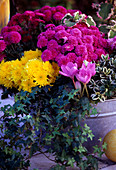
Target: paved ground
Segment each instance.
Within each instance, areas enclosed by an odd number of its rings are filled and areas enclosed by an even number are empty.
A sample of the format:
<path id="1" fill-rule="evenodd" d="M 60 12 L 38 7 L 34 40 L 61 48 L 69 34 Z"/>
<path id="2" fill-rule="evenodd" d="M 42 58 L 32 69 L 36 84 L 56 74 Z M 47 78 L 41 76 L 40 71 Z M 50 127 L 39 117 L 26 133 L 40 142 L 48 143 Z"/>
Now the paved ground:
<path id="1" fill-rule="evenodd" d="M 31 165 L 29 169 L 29 170 L 33 170 L 34 168 L 40 170 L 49 170 L 50 168 L 51 167 L 55 165 L 56 164 L 52 161 L 51 161 L 44 156 L 45 155 L 40 154 L 38 155 L 33 156 L 30 160 L 31 164 Z M 103 161 L 99 161 L 99 170 L 116 170 L 116 163 L 113 162 L 107 159 L 105 155 L 104 154 L 101 160 Z M 5 105 L 8 104 L 9 104 L 13 105 L 14 101 L 14 99 L 10 97 L 8 99 L 2 100 L 1 101 L 1 97 L 2 89 L 0 89 L 0 99 L 1 105 L 0 103 L 0 108 Z M 67 168 L 67 170 L 78 170 L 78 168 L 69 168 L 71 167 Z M 0 112 L 0 116 L 2 116 L 2 114 L 4 113 Z M 51 158 L 53 158 L 52 156 Z"/>

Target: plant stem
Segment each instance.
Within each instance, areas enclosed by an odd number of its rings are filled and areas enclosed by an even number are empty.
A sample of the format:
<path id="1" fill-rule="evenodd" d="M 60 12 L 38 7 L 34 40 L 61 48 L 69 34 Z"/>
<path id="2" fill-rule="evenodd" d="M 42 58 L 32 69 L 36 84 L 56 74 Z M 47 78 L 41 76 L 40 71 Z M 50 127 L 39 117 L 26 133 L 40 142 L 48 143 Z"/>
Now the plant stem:
<path id="1" fill-rule="evenodd" d="M 86 90 L 87 96 L 89 99 L 89 95 L 86 84 L 84 84 L 84 89 Z"/>

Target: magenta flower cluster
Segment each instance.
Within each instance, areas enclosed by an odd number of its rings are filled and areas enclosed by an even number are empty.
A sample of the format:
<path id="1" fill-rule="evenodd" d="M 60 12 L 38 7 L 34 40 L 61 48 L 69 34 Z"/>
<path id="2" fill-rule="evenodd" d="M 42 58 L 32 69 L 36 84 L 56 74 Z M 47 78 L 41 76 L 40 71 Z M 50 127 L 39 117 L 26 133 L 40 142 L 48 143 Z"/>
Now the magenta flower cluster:
<path id="1" fill-rule="evenodd" d="M 15 49 L 15 43 L 17 47 L 18 45 L 16 44 L 20 43 L 19 48 L 21 49 L 22 47 L 22 52 L 25 50 L 29 50 L 37 47 L 37 38 L 40 33 L 46 29 L 50 27 L 54 27 L 54 25 L 56 25 L 60 24 L 61 19 L 65 16 L 66 13 L 70 13 L 72 16 L 74 12 L 79 11 L 77 10 L 68 10 L 65 8 L 61 6 L 52 7 L 48 6 L 45 6 L 41 8 L 34 11 L 26 11 L 23 13 L 22 14 L 18 13 L 12 17 L 8 24 L 8 25 L 3 28 L 2 27 L 1 33 L 2 39 L 8 47 L 8 49 L 10 45 L 13 46 L 14 51 Z M 48 31 L 46 34 L 47 38 L 51 38 Z M 4 51 L 3 45 L 1 45 L 1 51 Z M 43 37 L 42 41 L 45 41 L 45 44 L 46 42 Z M 16 57 L 18 56 L 14 56 L 14 58 Z M 81 13 L 80 10 L 79 12 Z M 1 43 L 3 44 L 2 41 Z M 15 53 L 17 52 L 12 52 Z M 3 54 L 2 56 L 4 56 Z"/>
<path id="2" fill-rule="evenodd" d="M 97 27 L 93 26 L 88 27 L 85 23 L 80 23 L 78 24 L 77 24 L 73 27 L 68 27 L 60 25 L 58 26 L 53 26 L 46 29 L 46 31 L 42 32 L 38 37 L 37 47 L 43 51 L 42 56 L 43 61 L 54 60 L 58 63 L 59 66 L 66 65 L 68 62 L 77 63 L 78 67 L 82 67 L 81 66 L 84 60 L 86 60 L 89 62 L 93 61 L 97 62 L 101 57 L 102 53 L 104 55 L 108 53 L 108 44 L 106 38 L 105 40 Z"/>
<path id="3" fill-rule="evenodd" d="M 73 13 L 78 10 L 68 10 L 65 8 L 61 6 L 51 7 L 49 6 L 45 6 L 40 9 L 38 9 L 34 11 L 26 11 L 22 14 L 18 13 L 12 17 L 7 26 L 2 29 L 1 34 L 6 38 L 4 39 L 8 39 L 9 43 L 7 41 L 7 44 L 10 44 L 9 38 L 6 37 L 8 37 L 8 33 L 12 31 L 16 31 L 20 33 L 22 39 L 23 40 L 21 41 L 25 43 L 30 41 L 30 40 L 34 41 L 37 37 L 37 35 L 39 35 L 41 31 L 40 29 L 44 29 L 44 27 L 50 27 L 46 24 L 50 24 L 50 26 L 54 25 L 54 24 L 57 25 L 61 20 L 67 12 L 68 13 L 73 14 Z M 40 24 L 44 24 L 42 28 L 39 27 L 41 27 Z M 17 37 L 15 35 L 15 37 L 14 39 Z M 16 40 L 12 41 L 14 42 Z M 53 24 L 51 24 L 52 22 Z M 19 39 L 20 41 L 20 38 Z M 17 43 L 17 40 L 16 41 Z"/>

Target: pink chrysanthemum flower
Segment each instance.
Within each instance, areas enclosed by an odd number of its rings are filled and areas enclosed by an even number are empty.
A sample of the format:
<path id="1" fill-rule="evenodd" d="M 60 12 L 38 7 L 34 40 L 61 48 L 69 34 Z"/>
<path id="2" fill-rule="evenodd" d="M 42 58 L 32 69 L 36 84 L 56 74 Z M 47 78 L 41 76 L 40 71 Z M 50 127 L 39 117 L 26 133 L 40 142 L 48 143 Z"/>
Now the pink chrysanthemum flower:
<path id="1" fill-rule="evenodd" d="M 89 44 L 93 44 L 93 40 L 92 36 L 88 35 L 85 35 L 83 38 L 83 42 Z"/>
<path id="2" fill-rule="evenodd" d="M 97 47 L 98 45 L 99 39 L 94 35 L 92 35 L 93 39 L 93 43 L 94 47 Z"/>
<path id="3" fill-rule="evenodd" d="M 25 11 L 24 14 L 26 16 L 31 17 L 29 18 L 35 17 L 35 13 L 32 11 Z"/>
<path id="4" fill-rule="evenodd" d="M 63 39 L 65 40 L 65 43 L 68 38 L 69 35 L 65 30 L 61 30 L 59 31 L 55 34 L 55 38 L 58 40 Z"/>
<path id="5" fill-rule="evenodd" d="M 61 12 L 57 12 L 53 15 L 53 19 L 57 21 L 60 21 L 64 16 Z"/>
<path id="6" fill-rule="evenodd" d="M 21 38 L 20 32 L 19 34 L 17 31 L 11 31 L 8 36 L 9 41 L 12 43 L 16 43 L 16 44 L 20 42 Z"/>
<path id="7" fill-rule="evenodd" d="M 98 55 L 92 52 L 91 53 L 90 52 L 87 60 L 90 62 L 93 61 L 97 61 L 98 59 Z"/>
<path id="8" fill-rule="evenodd" d="M 77 38 L 74 36 L 69 36 L 68 39 L 68 43 L 74 46 L 77 46 L 78 44 Z"/>
<path id="9" fill-rule="evenodd" d="M 75 52 L 77 55 L 82 55 L 84 52 L 84 54 L 87 53 L 87 49 L 85 45 L 78 45 L 77 47 L 76 45 Z"/>
<path id="10" fill-rule="evenodd" d="M 105 48 L 109 47 L 108 46 L 107 40 L 103 38 L 100 38 L 99 41 L 100 45 Z"/>
<path id="11" fill-rule="evenodd" d="M 38 39 L 37 43 L 37 47 L 40 48 L 47 46 L 48 41 L 45 36 L 40 36 Z"/>
<path id="12" fill-rule="evenodd" d="M 94 48 L 92 44 L 87 44 L 89 43 L 85 44 L 87 49 L 88 54 L 90 52 L 94 52 Z"/>
<path id="13" fill-rule="evenodd" d="M 72 51 L 74 48 L 75 47 L 71 44 L 67 43 L 63 45 L 62 48 L 62 53 L 64 53 L 68 51 Z"/>
<path id="14" fill-rule="evenodd" d="M 0 40 L 0 52 L 3 52 L 5 50 L 6 46 L 6 44 L 4 40 Z"/>
<path id="15" fill-rule="evenodd" d="M 70 35 L 76 36 L 74 37 L 81 38 L 82 37 L 82 33 L 81 32 L 78 28 L 73 28 L 75 29 L 72 29 L 70 33 L 72 34 Z"/>
<path id="16" fill-rule="evenodd" d="M 67 56 L 67 59 L 68 57 L 70 61 L 73 62 L 75 61 L 76 57 L 77 57 L 75 53 L 69 53 L 65 56 Z"/>
<path id="17" fill-rule="evenodd" d="M 79 68 L 81 67 L 84 60 L 80 55 L 79 58 L 78 56 L 75 60 L 75 64 L 76 62 Z"/>
<path id="18" fill-rule="evenodd" d="M 58 62 L 58 64 L 59 66 L 64 65 L 65 65 L 69 62 L 71 61 L 66 57 L 67 56 L 61 55 L 57 62 Z"/>
<path id="19" fill-rule="evenodd" d="M 96 48 L 95 54 L 99 55 L 98 56 L 98 59 L 100 59 L 102 54 L 106 55 L 104 54 L 106 54 L 105 50 L 98 48 L 97 50 Z"/>
<path id="20" fill-rule="evenodd" d="M 51 60 L 53 56 L 52 57 L 52 52 L 50 50 L 46 49 L 45 52 L 44 50 L 41 56 L 41 57 L 44 62 L 47 61 Z"/>
<path id="21" fill-rule="evenodd" d="M 49 41 L 47 47 L 49 50 L 53 49 L 58 48 L 58 44 L 57 41 L 56 41 L 52 39 L 52 40 Z"/>
<path id="22" fill-rule="evenodd" d="M 47 39 L 52 39 L 54 36 L 55 35 L 55 31 L 50 29 L 48 29 L 45 31 L 45 35 Z"/>
<path id="23" fill-rule="evenodd" d="M 50 49 L 50 50 L 52 54 L 51 60 L 55 60 L 56 56 L 57 58 L 58 52 L 56 49 Z"/>
<path id="24" fill-rule="evenodd" d="M 61 30 L 65 30 L 65 27 L 61 25 L 59 25 L 55 27 L 55 31 L 57 32 Z"/>

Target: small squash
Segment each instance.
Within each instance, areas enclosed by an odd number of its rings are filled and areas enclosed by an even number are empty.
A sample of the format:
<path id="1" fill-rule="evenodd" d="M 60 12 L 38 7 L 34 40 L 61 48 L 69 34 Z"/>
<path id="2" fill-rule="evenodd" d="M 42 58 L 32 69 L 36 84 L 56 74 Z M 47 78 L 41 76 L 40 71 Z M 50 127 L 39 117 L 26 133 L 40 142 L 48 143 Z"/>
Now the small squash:
<path id="1" fill-rule="evenodd" d="M 103 140 L 103 144 L 105 142 L 107 145 L 107 149 L 104 150 L 106 157 L 112 161 L 116 162 L 116 129 L 112 130 L 106 134 L 106 135 Z"/>

